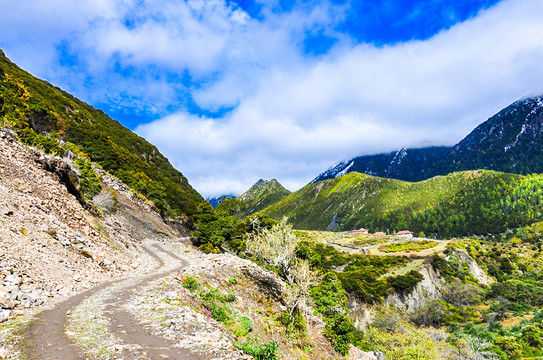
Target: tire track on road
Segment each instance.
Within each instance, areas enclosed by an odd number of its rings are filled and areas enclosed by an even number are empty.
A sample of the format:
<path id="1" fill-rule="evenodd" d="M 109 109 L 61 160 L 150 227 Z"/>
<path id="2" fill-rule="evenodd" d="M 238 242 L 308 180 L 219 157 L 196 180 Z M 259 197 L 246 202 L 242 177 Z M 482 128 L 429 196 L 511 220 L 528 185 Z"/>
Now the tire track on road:
<path id="1" fill-rule="evenodd" d="M 93 358 L 75 345 L 66 334 L 65 330 L 69 320 L 68 315 L 70 311 L 79 305 L 87 298 L 110 287 L 112 291 L 105 302 L 105 316 L 109 318 L 111 334 L 122 340 L 125 346 L 114 356 L 129 359 L 170 359 L 197 360 L 201 358 L 187 350 L 174 347 L 174 343 L 154 334 L 149 330 L 144 328 L 131 314 L 122 308 L 122 300 L 130 298 L 137 288 L 157 279 L 179 271 L 186 265 L 185 261 L 159 244 L 154 244 L 155 249 L 167 255 L 181 264 L 174 269 L 159 271 L 165 267 L 165 261 L 153 251 L 146 247 L 142 248 L 159 264 L 151 273 L 138 280 L 138 276 L 127 279 L 120 279 L 103 283 L 70 298 L 50 309 L 42 312 L 22 330 L 21 334 L 24 339 L 24 344 L 20 350 L 25 359 L 32 360 L 88 360 Z M 137 279 L 136 284 L 129 284 Z M 123 286 L 123 282 L 128 284 Z"/>

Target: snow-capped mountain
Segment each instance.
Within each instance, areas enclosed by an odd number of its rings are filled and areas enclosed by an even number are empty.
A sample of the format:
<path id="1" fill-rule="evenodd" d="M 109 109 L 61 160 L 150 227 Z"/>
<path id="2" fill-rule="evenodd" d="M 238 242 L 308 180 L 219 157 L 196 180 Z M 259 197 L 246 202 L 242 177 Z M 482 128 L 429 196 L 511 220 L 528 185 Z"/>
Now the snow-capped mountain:
<path id="1" fill-rule="evenodd" d="M 434 164 L 429 175 L 445 174 L 454 171 L 475 169 L 482 168 L 520 174 L 537 173 L 543 172 L 543 95 L 528 98 L 517 101 L 490 118 L 475 129 L 461 141 L 453 147 L 448 154 Z"/>
<path id="2" fill-rule="evenodd" d="M 487 169 L 519 174 L 543 173 L 543 95 L 518 100 L 481 124 L 461 141 L 451 148 L 447 147 L 434 147 L 415 149 L 409 149 L 403 148 L 396 152 L 384 154 L 361 156 L 339 163 L 317 176 L 311 183 L 341 176 L 354 171 L 371 175 L 410 181 L 419 181 L 438 175 L 443 175 L 456 171 L 483 169 Z"/>
<path id="3" fill-rule="evenodd" d="M 232 198 L 234 198 L 237 196 L 233 195 L 229 194 L 230 195 L 223 195 L 211 198 L 207 198 L 206 201 L 212 205 L 215 209 L 224 199 Z"/>

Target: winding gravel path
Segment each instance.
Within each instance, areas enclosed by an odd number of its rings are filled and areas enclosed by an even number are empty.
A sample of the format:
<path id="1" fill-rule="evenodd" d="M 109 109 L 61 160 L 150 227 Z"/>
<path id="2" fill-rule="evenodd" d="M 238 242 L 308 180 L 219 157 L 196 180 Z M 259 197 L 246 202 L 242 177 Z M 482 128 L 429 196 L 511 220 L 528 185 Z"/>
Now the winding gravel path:
<path id="1" fill-rule="evenodd" d="M 113 338 L 119 339 L 123 342 L 116 348 L 120 349 L 111 354 L 114 359 L 173 359 L 194 360 L 201 359 L 196 355 L 191 353 L 187 350 L 174 347 L 173 342 L 153 334 L 140 325 L 132 315 L 122 307 L 123 301 L 130 298 L 138 288 L 147 284 L 152 281 L 180 270 L 185 266 L 186 262 L 170 251 L 156 243 L 143 249 L 157 262 L 158 266 L 147 275 L 107 282 L 72 297 L 52 308 L 41 313 L 23 330 L 22 334 L 26 339 L 21 352 L 25 359 L 32 360 L 80 360 L 93 359 L 94 357 L 85 353 L 73 343 L 65 333 L 69 320 L 69 313 L 89 297 L 98 293 L 104 293 L 108 295 L 104 302 L 105 306 L 103 314 L 109 321 L 109 332 Z M 167 266 L 164 260 L 165 255 L 169 263 L 176 263 L 176 267 Z"/>

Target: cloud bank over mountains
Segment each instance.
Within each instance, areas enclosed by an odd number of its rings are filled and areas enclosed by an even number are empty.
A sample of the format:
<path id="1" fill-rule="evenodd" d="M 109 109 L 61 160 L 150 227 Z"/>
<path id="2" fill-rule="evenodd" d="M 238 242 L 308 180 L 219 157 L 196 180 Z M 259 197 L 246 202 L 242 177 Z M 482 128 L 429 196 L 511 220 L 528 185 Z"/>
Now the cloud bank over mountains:
<path id="1" fill-rule="evenodd" d="M 133 122 L 127 117 L 121 121 L 155 144 L 204 196 L 243 192 L 259 178 L 276 178 L 289 189 L 296 190 L 333 163 L 353 156 L 394 150 L 406 146 L 450 145 L 458 141 L 482 121 L 520 97 L 543 91 L 543 2 L 536 0 L 504 0 L 462 21 L 453 21 L 428 38 L 398 41 L 388 43 L 363 41 L 341 28 L 353 8 L 353 3 L 321 2 L 297 2 L 286 10 L 276 1 L 259 1 L 251 8 L 242 8 L 235 3 L 216 0 L 192 1 L 61 1 L 24 0 L 16 2 L 1 1 L 6 10 L 0 17 L 0 23 L 7 32 L 0 45 L 13 60 L 35 74 L 114 114 L 122 114 L 122 107 L 132 109 Z"/>

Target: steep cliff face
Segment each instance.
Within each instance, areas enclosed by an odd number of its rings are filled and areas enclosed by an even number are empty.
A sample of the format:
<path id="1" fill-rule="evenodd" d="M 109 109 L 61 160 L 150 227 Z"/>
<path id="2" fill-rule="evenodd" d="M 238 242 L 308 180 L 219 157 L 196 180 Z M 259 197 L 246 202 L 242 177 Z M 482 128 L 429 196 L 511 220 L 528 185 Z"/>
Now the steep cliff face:
<path id="1" fill-rule="evenodd" d="M 386 301 L 386 304 L 395 306 L 399 308 L 405 308 L 407 312 L 412 312 L 421 308 L 427 300 L 432 300 L 441 298 L 442 294 L 440 289 L 445 285 L 445 281 L 440 277 L 439 272 L 434 269 L 431 265 L 427 264 L 417 270 L 421 274 L 424 276 L 423 280 L 418 283 L 413 291 L 407 295 L 404 295 L 396 293 L 389 295 Z"/>
<path id="2" fill-rule="evenodd" d="M 421 308 L 427 300 L 433 300 L 442 298 L 442 292 L 443 286 L 447 284 L 440 276 L 439 272 L 430 265 L 427 264 L 417 270 L 425 278 L 416 285 L 415 289 L 409 294 L 405 296 L 401 294 L 395 293 L 390 295 L 385 302 L 389 305 L 393 305 L 399 308 L 405 308 L 407 312 L 412 312 Z M 482 268 L 477 264 L 475 260 L 466 253 L 459 250 L 454 250 L 445 258 L 449 260 L 453 257 L 461 263 L 467 264 L 470 273 L 481 285 L 489 285 L 495 281 L 486 274 Z"/>

